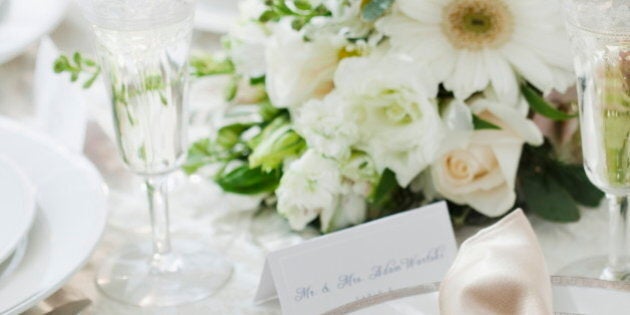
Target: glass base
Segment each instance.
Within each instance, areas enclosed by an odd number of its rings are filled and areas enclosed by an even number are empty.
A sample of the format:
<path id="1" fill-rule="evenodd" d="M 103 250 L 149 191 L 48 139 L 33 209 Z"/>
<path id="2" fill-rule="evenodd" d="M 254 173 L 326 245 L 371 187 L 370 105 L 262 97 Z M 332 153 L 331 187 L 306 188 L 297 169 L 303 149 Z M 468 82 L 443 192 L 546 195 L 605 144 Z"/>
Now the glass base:
<path id="1" fill-rule="evenodd" d="M 608 264 L 608 256 L 596 256 L 580 260 L 572 263 L 559 270 L 558 275 L 569 276 L 576 276 L 589 278 L 593 278 L 611 281 L 630 281 L 630 268 L 626 268 L 622 271 L 613 270 L 607 266 Z"/>
<path id="2" fill-rule="evenodd" d="M 196 241 L 175 241 L 173 244 L 174 252 L 167 255 L 153 256 L 152 247 L 147 244 L 126 247 L 121 251 L 104 262 L 98 271 L 96 280 L 97 286 L 105 295 L 117 301 L 125 304 L 143 307 L 162 307 L 182 305 L 205 299 L 217 292 L 225 285 L 231 276 L 233 269 L 232 265 L 219 255 L 207 249 L 207 245 Z"/>

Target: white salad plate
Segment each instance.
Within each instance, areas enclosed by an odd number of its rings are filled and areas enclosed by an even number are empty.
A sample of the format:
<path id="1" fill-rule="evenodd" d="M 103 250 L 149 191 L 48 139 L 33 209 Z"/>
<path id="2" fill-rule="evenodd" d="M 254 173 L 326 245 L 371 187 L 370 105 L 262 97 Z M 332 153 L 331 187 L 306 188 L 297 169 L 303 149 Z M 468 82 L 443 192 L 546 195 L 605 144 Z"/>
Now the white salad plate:
<path id="1" fill-rule="evenodd" d="M 50 32 L 60 23 L 64 16 L 70 0 L 0 0 L 0 64 L 1 64 L 17 56 L 38 40 L 42 36 Z"/>
<path id="2" fill-rule="evenodd" d="M 16 164 L 4 157 L 0 153 L 0 264 L 9 258 L 20 242 L 25 236 L 30 229 L 35 215 L 35 189 L 29 180 Z"/>
<path id="3" fill-rule="evenodd" d="M 29 130 L 21 125 L 0 117 L 0 146 L 2 153 L 17 164 L 31 181 L 37 190 L 36 199 L 38 208 L 33 225 L 29 234 L 24 255 L 19 265 L 6 277 L 0 280 L 0 314 L 16 314 L 27 309 L 53 293 L 85 264 L 100 239 L 106 223 L 106 200 L 105 187 L 99 174 L 92 164 L 82 157 L 70 153 L 44 135 Z"/>
<path id="4" fill-rule="evenodd" d="M 196 29 L 203 31 L 218 33 L 222 34 L 227 33 L 233 24 L 237 22 L 239 15 L 239 9 L 238 7 L 240 0 L 197 0 L 194 25 Z"/>
<path id="5" fill-rule="evenodd" d="M 552 285 L 554 314 L 559 315 L 625 315 L 630 314 L 630 282 L 613 282 L 593 279 L 574 277 L 555 276 L 551 278 Z M 350 303 L 326 313 L 328 315 L 350 314 L 355 315 L 439 315 L 439 283 L 420 286 L 392 291 Z"/>

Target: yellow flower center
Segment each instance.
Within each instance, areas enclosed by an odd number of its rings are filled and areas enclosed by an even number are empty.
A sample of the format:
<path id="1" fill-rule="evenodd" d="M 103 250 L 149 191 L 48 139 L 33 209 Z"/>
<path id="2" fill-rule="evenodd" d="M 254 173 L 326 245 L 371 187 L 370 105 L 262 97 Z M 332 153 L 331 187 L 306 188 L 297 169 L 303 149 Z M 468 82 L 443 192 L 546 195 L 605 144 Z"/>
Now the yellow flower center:
<path id="1" fill-rule="evenodd" d="M 453 46 L 458 49 L 478 50 L 489 47 L 494 48 L 499 47 L 508 41 L 513 32 L 514 26 L 514 21 L 513 16 L 503 1 L 504 0 L 454 0 L 444 8 L 442 28 L 445 34 Z"/>

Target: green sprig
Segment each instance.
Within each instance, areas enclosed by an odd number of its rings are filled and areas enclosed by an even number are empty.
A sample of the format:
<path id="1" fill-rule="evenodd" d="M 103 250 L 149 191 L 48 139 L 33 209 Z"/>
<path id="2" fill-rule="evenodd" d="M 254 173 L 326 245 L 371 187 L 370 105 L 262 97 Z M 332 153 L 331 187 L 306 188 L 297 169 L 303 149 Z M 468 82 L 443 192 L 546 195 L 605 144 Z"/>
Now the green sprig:
<path id="1" fill-rule="evenodd" d="M 90 76 L 84 82 L 82 86 L 86 89 L 92 86 L 92 85 L 100 74 L 101 68 L 95 61 L 84 57 L 79 52 L 75 52 L 70 59 L 67 55 L 61 55 L 54 61 L 53 69 L 55 73 L 59 73 L 68 72 L 70 75 L 70 80 L 75 83 L 83 73 Z"/>

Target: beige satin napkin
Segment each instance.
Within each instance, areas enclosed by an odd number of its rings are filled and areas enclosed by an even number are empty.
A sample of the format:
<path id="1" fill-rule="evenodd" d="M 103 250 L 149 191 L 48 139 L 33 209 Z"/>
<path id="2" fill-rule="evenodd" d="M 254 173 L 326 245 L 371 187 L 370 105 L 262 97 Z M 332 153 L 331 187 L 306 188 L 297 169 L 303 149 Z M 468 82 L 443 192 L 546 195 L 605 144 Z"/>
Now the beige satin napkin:
<path id="1" fill-rule="evenodd" d="M 463 243 L 454 263 L 441 284 L 439 298 L 440 311 L 442 315 L 552 315 L 552 293 L 550 279 L 542 252 L 537 239 L 526 216 L 519 209 L 492 226 L 482 230 Z"/>

